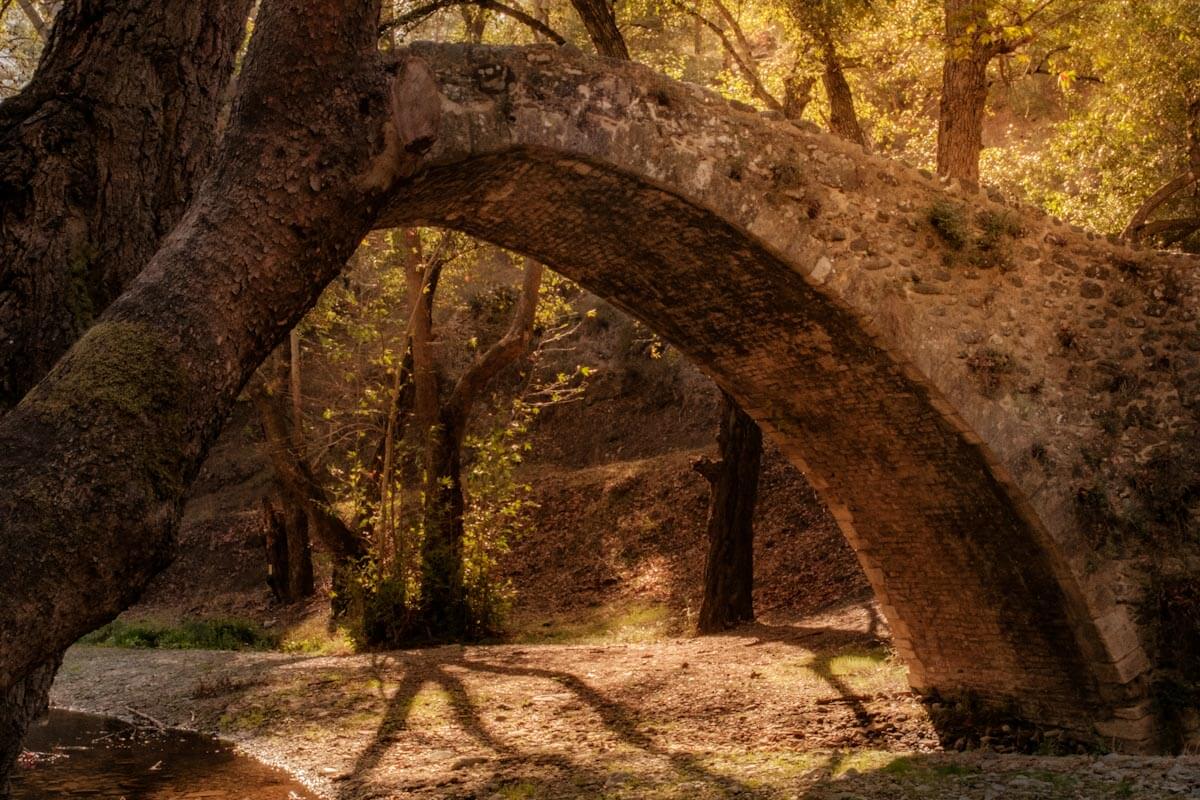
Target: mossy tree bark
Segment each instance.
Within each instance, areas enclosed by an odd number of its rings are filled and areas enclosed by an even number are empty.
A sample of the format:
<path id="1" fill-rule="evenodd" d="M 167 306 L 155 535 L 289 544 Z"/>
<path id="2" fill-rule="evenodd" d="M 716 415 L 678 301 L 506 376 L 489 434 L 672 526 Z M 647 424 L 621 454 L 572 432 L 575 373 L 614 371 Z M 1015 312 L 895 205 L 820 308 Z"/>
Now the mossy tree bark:
<path id="1" fill-rule="evenodd" d="M 724 392 L 719 439 L 720 460 L 701 459 L 693 467 L 710 482 L 711 489 L 707 528 L 709 548 L 704 575 L 704 593 L 698 621 L 698 633 L 716 633 L 754 619 L 752 595 L 753 585 L 753 517 L 756 503 L 762 452 L 762 438 L 759 426 Z"/>
<path id="2" fill-rule="evenodd" d="M 78 637 L 106 622 L 134 601 L 171 552 L 185 492 L 241 388 L 250 375 L 310 307 L 365 234 L 396 182 L 414 167 L 435 136 L 441 105 L 433 77 L 419 61 L 404 61 L 390 85 L 375 48 L 378 6 L 353 0 L 265 0 L 245 62 L 231 123 L 214 164 L 187 212 L 131 286 L 0 423 L 0 562 L 5 568 L 5 590 L 0 595 L 0 690 L 8 699 Z M 155 51 L 175 64 L 179 53 Z"/>
<path id="3" fill-rule="evenodd" d="M 215 123 L 244 33 L 250 0 L 140 0 L 119 4 L 87 0 L 68 0 L 58 13 L 36 73 L 22 92 L 0 105 L 0 267 L 0 409 L 13 406 L 145 266 L 161 240 L 181 216 L 209 162 L 216 135 Z"/>
<path id="4" fill-rule="evenodd" d="M 34 76 L 22 92 L 0 105 L 0 332 L 0 414 L 15 405 L 148 262 L 162 236 L 178 221 L 211 157 L 218 116 L 243 36 L 251 0 L 142 0 L 121 4 L 66 0 L 53 22 L 45 50 Z M 42 712 L 61 655 L 53 652 L 23 680 L 0 682 L 0 795 L 28 722 Z"/>

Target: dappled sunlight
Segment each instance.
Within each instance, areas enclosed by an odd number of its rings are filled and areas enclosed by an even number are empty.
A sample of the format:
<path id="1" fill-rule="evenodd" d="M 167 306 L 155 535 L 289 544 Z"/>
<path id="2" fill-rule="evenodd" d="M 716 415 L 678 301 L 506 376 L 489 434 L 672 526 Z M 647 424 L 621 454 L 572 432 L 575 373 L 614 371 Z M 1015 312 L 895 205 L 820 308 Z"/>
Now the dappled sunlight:
<path id="1" fill-rule="evenodd" d="M 904 752 L 933 745 L 934 737 L 922 710 L 867 627 L 859 631 L 805 626 L 771 641 L 760 626 L 718 637 L 621 642 L 616 624 L 588 644 L 461 646 L 335 658 L 264 656 L 260 666 L 220 667 L 201 696 L 181 696 L 179 708 L 248 746 L 325 781 L 347 800 L 384 788 L 417 796 L 562 796 L 631 798 L 784 797 L 791 788 L 837 773 L 831 752 L 860 743 Z M 89 666 L 103 662 L 105 671 L 138 673 L 138 662 L 112 659 L 129 651 L 86 649 L 72 655 L 78 681 Z M 176 672 L 207 653 L 171 653 Z M 624 615 L 633 627 L 659 615 L 627 608 Z M 119 685 L 109 702 L 123 702 Z"/>
<path id="2" fill-rule="evenodd" d="M 588 609 L 541 617 L 526 617 L 514 621 L 514 628 L 508 638 L 515 642 L 525 644 L 580 644 L 643 643 L 663 640 L 679 623 L 671 618 L 670 610 L 666 605 L 635 602 L 616 602 Z"/>
<path id="3" fill-rule="evenodd" d="M 1194 0 L 833 1 L 393 0 L 0 1 L 0 735 L 0 799 L 12 774 L 106 750 L 26 736 L 47 706 L 118 716 L 166 741 L 184 727 L 284 769 L 329 800 L 669 800 L 1156 800 L 1200 796 L 1200 604 L 1200 50 Z M 153 783 L 177 766 L 158 756 L 132 769 Z"/>

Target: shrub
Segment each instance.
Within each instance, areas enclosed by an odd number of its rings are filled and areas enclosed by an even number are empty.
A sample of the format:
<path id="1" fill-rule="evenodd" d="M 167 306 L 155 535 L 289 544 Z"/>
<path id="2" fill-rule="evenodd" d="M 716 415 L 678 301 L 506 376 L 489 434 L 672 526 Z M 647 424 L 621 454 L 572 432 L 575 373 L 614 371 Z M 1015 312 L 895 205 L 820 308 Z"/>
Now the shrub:
<path id="1" fill-rule="evenodd" d="M 969 233 L 967 223 L 961 208 L 951 202 L 943 200 L 934 204 L 929 211 L 928 220 L 934 229 L 949 246 L 956 250 L 962 249 L 969 242 Z"/>

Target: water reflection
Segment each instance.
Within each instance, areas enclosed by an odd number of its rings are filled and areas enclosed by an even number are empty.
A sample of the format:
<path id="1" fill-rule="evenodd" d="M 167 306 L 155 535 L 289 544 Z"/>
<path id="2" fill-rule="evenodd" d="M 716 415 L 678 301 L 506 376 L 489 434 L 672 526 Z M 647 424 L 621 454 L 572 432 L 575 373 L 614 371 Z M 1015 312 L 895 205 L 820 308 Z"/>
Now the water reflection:
<path id="1" fill-rule="evenodd" d="M 111 718 L 54 709 L 46 720 L 31 727 L 23 744 L 27 752 L 16 769 L 13 784 L 13 800 L 41 800 L 45 798 L 87 798 L 119 800 L 181 800 L 186 797 L 213 800 L 313 800 L 317 797 L 280 771 L 233 752 L 232 747 L 206 736 L 178 731 L 161 732 L 139 728 Z"/>

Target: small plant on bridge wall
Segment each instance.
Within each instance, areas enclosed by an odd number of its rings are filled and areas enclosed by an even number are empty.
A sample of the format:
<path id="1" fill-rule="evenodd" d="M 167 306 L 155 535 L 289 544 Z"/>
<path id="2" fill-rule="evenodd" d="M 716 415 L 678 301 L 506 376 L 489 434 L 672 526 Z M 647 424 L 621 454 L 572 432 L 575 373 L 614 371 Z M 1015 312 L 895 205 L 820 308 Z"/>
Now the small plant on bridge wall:
<path id="1" fill-rule="evenodd" d="M 1015 365 L 1011 354 L 997 347 L 985 346 L 979 348 L 966 358 L 966 363 L 968 368 L 978 381 L 984 395 L 990 397 L 996 394 L 1001 386 L 1005 376 L 1014 371 Z"/>
<path id="2" fill-rule="evenodd" d="M 972 223 L 961 205 L 948 200 L 940 200 L 929 209 L 927 220 L 940 238 L 954 251 L 961 251 L 963 260 L 969 265 L 980 269 L 1007 268 L 1012 260 L 1010 249 L 1011 241 L 1023 235 L 1023 230 L 1016 216 L 1006 211 L 985 211 L 980 213 Z M 949 254 L 946 258 L 948 263 L 954 260 Z"/>
<path id="3" fill-rule="evenodd" d="M 1076 515 L 1083 531 L 1093 546 L 1101 551 L 1132 550 L 1143 556 L 1150 552 L 1175 552 L 1182 546 L 1194 545 L 1200 538 L 1200 527 L 1196 520 L 1200 512 L 1200 455 L 1194 447 L 1178 444 L 1148 458 L 1144 463 L 1127 465 L 1121 472 L 1112 462 L 1085 461 L 1083 465 L 1094 472 L 1090 482 L 1080 486 L 1076 493 Z"/>
<path id="4" fill-rule="evenodd" d="M 995 268 L 1006 269 L 1012 264 L 1011 241 L 1024 235 L 1020 224 L 1014 215 L 1008 212 L 983 211 L 979 214 L 976 220 L 980 233 L 972 240 L 968 249 L 967 259 L 970 264 L 981 269 Z"/>
<path id="5" fill-rule="evenodd" d="M 960 206 L 947 200 L 942 200 L 935 203 L 928 212 L 928 221 L 943 241 L 954 250 L 961 250 L 968 244 L 970 236 L 969 228 L 964 211 Z"/>

